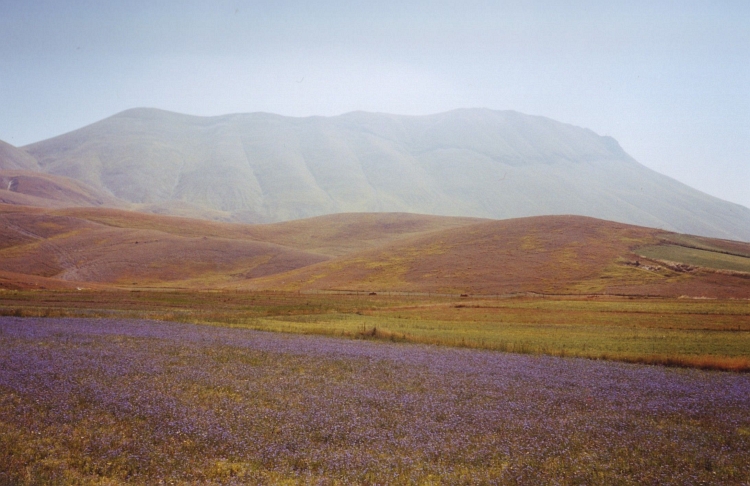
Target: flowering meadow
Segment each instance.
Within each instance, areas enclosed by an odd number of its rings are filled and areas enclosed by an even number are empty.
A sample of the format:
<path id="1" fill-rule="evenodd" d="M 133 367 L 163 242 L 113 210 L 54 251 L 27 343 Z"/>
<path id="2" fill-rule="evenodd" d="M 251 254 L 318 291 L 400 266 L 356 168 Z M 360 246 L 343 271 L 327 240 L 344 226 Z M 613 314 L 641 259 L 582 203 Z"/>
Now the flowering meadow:
<path id="1" fill-rule="evenodd" d="M 588 360 L 288 334 L 144 320 L 0 317 L 0 484 L 674 484 L 750 484 L 750 375 L 667 368 Z"/>

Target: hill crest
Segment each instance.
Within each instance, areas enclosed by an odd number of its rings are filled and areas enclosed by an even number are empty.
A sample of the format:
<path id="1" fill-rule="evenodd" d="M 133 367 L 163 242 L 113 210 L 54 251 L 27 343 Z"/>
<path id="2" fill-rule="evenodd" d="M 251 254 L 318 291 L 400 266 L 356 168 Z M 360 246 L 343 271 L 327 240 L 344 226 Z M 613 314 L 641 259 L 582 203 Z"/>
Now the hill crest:
<path id="1" fill-rule="evenodd" d="M 158 287 L 200 289 L 233 289 L 318 292 L 335 290 L 387 292 L 507 294 L 522 292 L 582 294 L 610 294 L 750 298 L 750 244 L 691 236 L 577 216 L 547 216 L 496 221 L 406 214 L 351 214 L 323 216 L 306 220 L 262 225 L 243 225 L 146 214 L 103 208 L 46 209 L 0 204 L 0 287 L 20 288 L 37 286 Z"/>

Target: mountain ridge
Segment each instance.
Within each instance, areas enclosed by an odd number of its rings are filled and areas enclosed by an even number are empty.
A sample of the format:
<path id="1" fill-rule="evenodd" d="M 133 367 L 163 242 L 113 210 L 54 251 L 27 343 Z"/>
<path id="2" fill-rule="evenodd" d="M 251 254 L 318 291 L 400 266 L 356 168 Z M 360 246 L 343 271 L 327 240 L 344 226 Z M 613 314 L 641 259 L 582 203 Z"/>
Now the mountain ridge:
<path id="1" fill-rule="evenodd" d="M 693 234 L 750 241 L 750 209 L 709 196 L 647 168 L 628 155 L 614 138 L 544 117 L 515 112 L 473 108 L 421 116 L 406 116 L 356 111 L 333 117 L 287 117 L 266 113 L 240 113 L 210 117 L 187 115 L 149 108 L 132 108 L 75 131 L 22 147 L 46 173 L 72 177 L 148 210 L 169 213 L 175 204 L 192 206 L 220 219 L 249 222 L 285 221 L 341 212 L 401 212 L 500 219 L 548 214 L 575 214 Z"/>
<path id="2" fill-rule="evenodd" d="M 24 149 L 16 147 L 4 141 L 0 140 L 0 170 L 38 170 L 40 169 L 35 158 L 28 154 Z"/>

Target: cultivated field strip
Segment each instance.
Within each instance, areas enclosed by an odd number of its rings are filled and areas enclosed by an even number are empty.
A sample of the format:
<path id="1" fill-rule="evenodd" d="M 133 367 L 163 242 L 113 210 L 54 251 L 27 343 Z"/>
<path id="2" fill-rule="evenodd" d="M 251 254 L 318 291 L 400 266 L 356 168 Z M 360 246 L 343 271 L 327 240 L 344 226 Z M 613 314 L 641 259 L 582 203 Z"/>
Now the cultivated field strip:
<path id="1" fill-rule="evenodd" d="M 20 317 L 82 317 L 151 319 L 270 331 L 463 347 L 528 354 L 541 354 L 742 372 L 750 371 L 750 309 L 744 300 L 686 299 L 574 298 L 567 297 L 494 299 L 405 295 L 303 294 L 284 292 L 204 292 L 145 290 L 141 291 L 4 292 L 0 304 L 0 315 Z"/>

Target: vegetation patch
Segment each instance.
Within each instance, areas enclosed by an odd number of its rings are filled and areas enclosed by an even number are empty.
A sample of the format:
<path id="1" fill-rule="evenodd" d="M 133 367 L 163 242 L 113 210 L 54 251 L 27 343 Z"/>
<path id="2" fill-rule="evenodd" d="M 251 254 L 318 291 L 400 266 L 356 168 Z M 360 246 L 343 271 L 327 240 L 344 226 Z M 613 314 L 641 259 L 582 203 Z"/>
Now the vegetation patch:
<path id="1" fill-rule="evenodd" d="M 571 296 L 524 298 L 475 298 L 360 292 L 333 294 L 307 294 L 296 292 L 200 292 L 165 290 L 143 291 L 3 292 L 0 315 L 23 317 L 59 317 L 66 316 L 143 318 L 204 324 L 217 328 L 234 327 L 287 333 L 316 334 L 360 339 L 397 341 L 518 353 L 576 357 L 733 371 L 750 371 L 750 311 L 745 300 L 660 299 Z"/>
<path id="2" fill-rule="evenodd" d="M 741 484 L 750 474 L 750 417 L 747 410 L 750 376 L 548 357 L 254 332 L 247 330 L 128 319 L 47 319 L 0 317 L 0 484 L 336 484 Z"/>
<path id="3" fill-rule="evenodd" d="M 642 247 L 637 250 L 638 254 L 651 259 L 662 261 L 686 264 L 710 269 L 734 271 L 750 273 L 750 257 L 730 254 L 722 252 L 676 245 L 661 244 Z M 676 269 L 684 271 L 691 270 L 687 267 L 673 267 Z"/>

